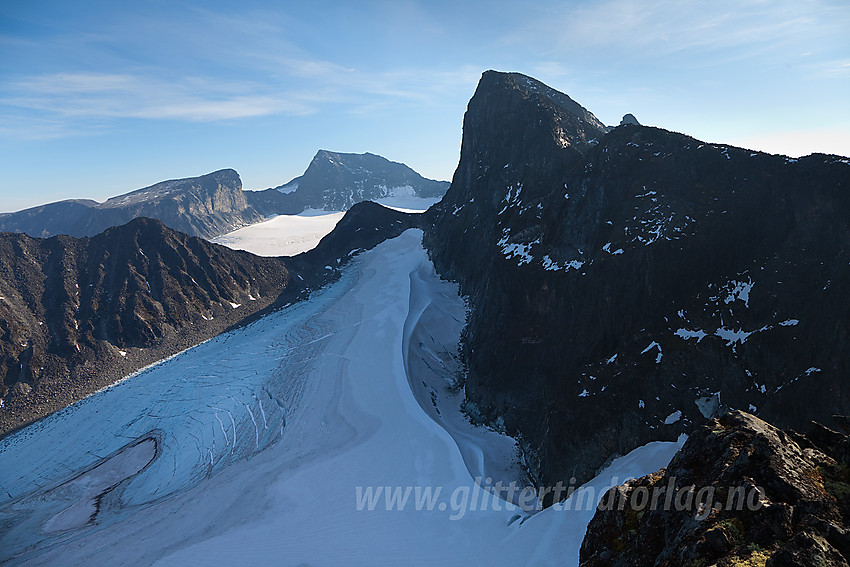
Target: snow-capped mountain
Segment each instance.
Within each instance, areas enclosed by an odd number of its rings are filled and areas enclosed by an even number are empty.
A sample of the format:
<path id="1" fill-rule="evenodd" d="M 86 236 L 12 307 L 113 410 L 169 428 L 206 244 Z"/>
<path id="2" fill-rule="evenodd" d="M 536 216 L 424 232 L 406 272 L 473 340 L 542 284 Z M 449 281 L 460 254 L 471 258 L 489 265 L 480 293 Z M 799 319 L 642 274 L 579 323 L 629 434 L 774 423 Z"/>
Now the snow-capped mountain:
<path id="1" fill-rule="evenodd" d="M 76 200 L 57 202 L 17 212 L 0 215 L 0 231 L 25 233 L 37 237 L 46 237 L 61 234 L 79 237 L 96 235 L 110 227 L 124 224 L 135 218 L 144 217 L 159 219 L 170 228 L 195 236 L 210 238 L 262 220 L 262 216 L 249 205 L 242 190 L 242 182 L 237 172 L 231 169 L 224 169 L 203 176 L 166 181 L 100 202 Z"/>
<path id="2" fill-rule="evenodd" d="M 610 131 L 573 100 L 524 75 L 486 72 L 465 114 L 461 159 L 448 193 L 432 210 L 426 242 L 440 274 L 458 281 L 471 306 L 463 347 L 467 368 L 466 395 L 484 417 L 502 418 L 509 431 L 522 436 L 526 458 L 544 486 L 568 478 L 589 479 L 611 454 L 622 454 L 653 439 L 673 439 L 725 406 L 748 410 L 785 427 L 850 411 L 846 350 L 850 304 L 844 292 L 850 284 L 850 159 L 816 154 L 797 160 L 698 140 L 661 129 L 626 123 Z"/>
<path id="3" fill-rule="evenodd" d="M 762 515 L 726 515 L 705 506 L 706 524 L 686 514 L 638 513 L 630 507 L 597 513 L 581 554 L 592 565 L 644 565 L 666 556 L 672 563 L 745 561 L 772 564 L 845 564 L 848 437 L 818 425 L 807 435 L 778 430 L 736 407 L 788 427 L 850 411 L 845 350 L 850 312 L 850 158 L 815 154 L 798 160 L 709 143 L 638 123 L 630 114 L 612 129 L 572 99 L 523 74 L 485 72 L 465 115 L 460 164 L 442 200 L 424 215 L 409 215 L 355 199 L 419 194 L 411 182 L 373 174 L 372 158 L 320 152 L 305 174 L 285 186 L 245 196 L 248 207 L 262 215 L 352 207 L 316 248 L 290 258 L 257 258 L 178 233 L 144 218 L 93 237 L 37 239 L 11 234 L 0 237 L 0 337 L 6 393 L 0 416 L 20 416 L 18 402 L 49 412 L 92 391 L 94 372 L 106 382 L 188 346 L 196 345 L 19 432 L 0 437 L 0 562 L 15 564 L 205 564 L 209 563 L 578 564 L 580 539 L 607 487 L 671 464 L 668 469 L 613 489 L 628 496 L 666 481 L 726 487 L 763 481 L 770 501 Z M 164 183 L 110 202 L 120 210 L 178 195 L 175 184 Z M 520 477 L 530 485 L 530 506 L 520 507 L 495 484 Z M 552 487 L 588 483 L 556 507 Z M 438 488 L 452 495 L 426 500 L 413 490 Z"/>
<path id="4" fill-rule="evenodd" d="M 319 150 L 311 162 L 304 174 L 281 186 L 267 190 L 247 193 L 249 203 L 264 214 L 297 214 L 306 209 L 322 209 L 330 211 L 345 211 L 358 202 L 369 200 L 381 202 L 386 199 L 405 199 L 430 200 L 434 202 L 444 195 L 449 186 L 449 182 L 426 179 L 404 164 L 390 161 L 380 156 L 368 153 L 362 154 L 341 153 Z"/>

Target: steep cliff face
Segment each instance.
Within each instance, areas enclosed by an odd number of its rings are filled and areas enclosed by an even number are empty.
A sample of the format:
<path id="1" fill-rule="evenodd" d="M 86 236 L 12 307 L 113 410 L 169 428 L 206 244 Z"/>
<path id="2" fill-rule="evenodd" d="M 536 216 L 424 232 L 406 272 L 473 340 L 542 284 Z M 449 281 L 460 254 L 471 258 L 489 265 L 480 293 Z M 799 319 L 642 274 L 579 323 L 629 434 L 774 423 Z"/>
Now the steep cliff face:
<path id="1" fill-rule="evenodd" d="M 61 234 L 79 237 L 96 235 L 110 227 L 124 224 L 135 218 L 146 217 L 159 219 L 170 228 L 195 236 L 211 238 L 261 220 L 262 216 L 247 202 L 239 175 L 231 168 L 198 177 L 166 181 L 113 198 L 99 204 L 93 201 L 63 201 L 0 216 L 0 231 L 19 232 L 38 237 L 46 237 Z"/>
<path id="2" fill-rule="evenodd" d="M 806 435 L 779 429 L 747 413 L 734 411 L 697 429 L 666 469 L 614 488 L 605 495 L 589 527 L 580 552 L 582 567 L 634 567 L 660 565 L 775 566 L 846 566 L 850 557 L 850 498 L 848 468 L 850 464 L 850 437 L 815 423 Z"/>
<path id="3" fill-rule="evenodd" d="M 249 201 L 256 209 L 266 214 L 297 214 L 308 208 L 342 211 L 350 209 L 356 203 L 396 196 L 414 196 L 424 198 L 442 197 L 448 188 L 448 182 L 426 179 L 404 164 L 390 161 L 380 156 L 368 153 L 362 154 L 338 153 L 320 149 L 303 175 L 277 188 L 247 193 Z"/>
<path id="4" fill-rule="evenodd" d="M 544 485 L 570 478 L 589 479 L 609 455 L 622 454 L 653 439 L 673 439 L 725 406 L 753 411 L 785 427 L 850 411 L 843 346 L 847 342 L 849 304 L 840 291 L 850 283 L 850 159 L 817 154 L 798 160 L 702 142 L 669 131 L 629 124 L 608 131 L 591 114 L 566 97 L 523 75 L 489 72 L 484 74 L 465 116 L 461 160 L 447 195 L 431 212 L 425 240 L 440 273 L 459 282 L 472 307 L 463 342 L 468 398 L 494 419 L 501 415 L 510 430 L 521 436 L 531 470 Z"/>
<path id="5" fill-rule="evenodd" d="M 92 218 L 82 227 L 86 235 L 99 233 L 109 226 L 121 225 L 137 217 L 157 218 L 167 226 L 190 235 L 210 238 L 233 230 L 242 226 L 262 220 L 262 216 L 250 207 L 242 190 L 241 179 L 235 170 L 225 169 L 198 177 L 164 182 L 121 196 L 112 198 L 97 207 L 104 219 Z"/>

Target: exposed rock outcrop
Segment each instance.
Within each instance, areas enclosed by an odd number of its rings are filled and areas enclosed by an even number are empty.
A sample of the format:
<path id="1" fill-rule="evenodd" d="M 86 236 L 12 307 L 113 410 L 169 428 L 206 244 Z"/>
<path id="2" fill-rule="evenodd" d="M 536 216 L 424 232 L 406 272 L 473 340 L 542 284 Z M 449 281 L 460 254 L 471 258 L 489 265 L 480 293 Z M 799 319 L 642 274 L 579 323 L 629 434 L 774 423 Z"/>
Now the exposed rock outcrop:
<path id="1" fill-rule="evenodd" d="M 226 169 L 197 177 L 166 181 L 109 199 L 102 203 L 81 199 L 56 202 L 12 213 L 0 213 L 0 232 L 17 232 L 43 238 L 61 234 L 78 237 L 95 235 L 110 227 L 124 224 L 135 218 L 144 217 L 159 219 L 168 227 L 195 236 L 210 239 L 262 220 L 268 216 L 300 213 L 308 208 L 343 211 L 360 202 L 391 197 L 418 197 L 424 199 L 437 199 L 446 193 L 449 182 L 426 179 L 404 164 L 390 161 L 375 154 L 347 154 L 319 150 L 303 175 L 279 187 L 262 191 L 243 191 L 241 179 L 235 170 Z"/>
<path id="2" fill-rule="evenodd" d="M 636 118 L 633 114 L 629 113 L 623 116 L 619 125 L 621 126 L 626 125 L 640 125 L 639 121 Z"/>
<path id="3" fill-rule="evenodd" d="M 666 469 L 612 489 L 603 498 L 580 549 L 582 567 L 699 566 L 847 566 L 850 556 L 850 437 L 815 423 L 807 435 L 781 430 L 749 414 L 735 410 L 697 429 Z"/>
<path id="4" fill-rule="evenodd" d="M 291 277 L 282 259 L 256 257 L 174 231 L 155 220 L 140 218 L 91 238 L 59 236 L 44 240 L 11 233 L 0 234 L 0 396 L 4 401 L 0 413 L 0 433 L 4 433 L 81 398 L 144 365 L 205 340 L 274 302 L 287 286 Z"/>

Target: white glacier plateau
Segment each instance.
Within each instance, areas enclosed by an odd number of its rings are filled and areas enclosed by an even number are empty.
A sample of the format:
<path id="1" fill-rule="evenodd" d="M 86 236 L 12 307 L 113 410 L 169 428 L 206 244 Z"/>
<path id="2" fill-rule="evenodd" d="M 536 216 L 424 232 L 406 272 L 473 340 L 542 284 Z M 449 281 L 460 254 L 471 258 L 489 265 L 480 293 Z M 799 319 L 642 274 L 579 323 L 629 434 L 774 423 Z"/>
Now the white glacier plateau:
<path id="1" fill-rule="evenodd" d="M 594 509 L 564 510 L 557 506 L 532 514 L 493 504 L 460 510 L 450 505 L 449 495 L 478 490 L 475 477 L 510 480 L 519 477 L 513 438 L 466 423 L 457 409 L 462 396 L 452 384 L 457 372 L 456 348 L 465 313 L 455 285 L 439 280 L 421 244 L 422 231 L 411 230 L 353 259 L 340 280 L 310 298 L 155 365 L 17 433 L 0 440 L 0 562 L 15 565 L 451 565 L 492 564 L 577 565 L 579 547 Z M 682 441 L 651 443 L 617 459 L 588 484 L 601 498 L 602 488 L 661 469 L 681 446 Z M 356 495 L 369 487 L 441 487 L 443 497 L 433 509 L 419 509 L 411 503 L 398 510 L 380 501 L 374 509 L 358 509 Z"/>
<path id="2" fill-rule="evenodd" d="M 259 256 L 292 256 L 313 249 L 323 237 L 330 233 L 344 216 L 345 212 L 316 209 L 308 209 L 296 215 L 279 215 L 258 223 L 252 224 L 212 239 L 211 241 L 234 249 L 247 251 Z M 402 212 L 413 213 L 424 212 L 440 198 L 421 198 L 412 194 L 412 188 L 407 192 L 403 191 L 404 187 L 395 189 L 398 193 L 375 201 L 379 204 Z"/>
<path id="3" fill-rule="evenodd" d="M 259 256 L 291 256 L 313 249 L 325 235 L 331 232 L 344 215 L 343 212 L 318 211 L 314 209 L 309 209 L 298 215 L 280 215 L 265 221 L 244 227 L 213 239 L 212 242 L 234 249 L 247 251 Z"/>

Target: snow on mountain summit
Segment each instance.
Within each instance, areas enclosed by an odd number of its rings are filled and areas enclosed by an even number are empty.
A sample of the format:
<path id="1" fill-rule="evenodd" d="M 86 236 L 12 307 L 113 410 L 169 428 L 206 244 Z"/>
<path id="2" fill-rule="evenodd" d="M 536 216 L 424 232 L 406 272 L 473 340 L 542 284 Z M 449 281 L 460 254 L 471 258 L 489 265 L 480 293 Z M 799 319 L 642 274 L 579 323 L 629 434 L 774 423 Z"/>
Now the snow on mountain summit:
<path id="1" fill-rule="evenodd" d="M 318 150 L 304 174 L 283 185 L 264 191 L 248 192 L 249 200 L 256 208 L 265 214 L 297 214 L 306 209 L 322 209 L 328 211 L 344 211 L 360 201 L 400 198 L 405 199 L 417 198 L 422 202 L 412 202 L 413 208 L 425 208 L 443 196 L 449 186 L 449 182 L 426 179 L 404 164 L 391 161 L 372 153 L 356 154 Z"/>

